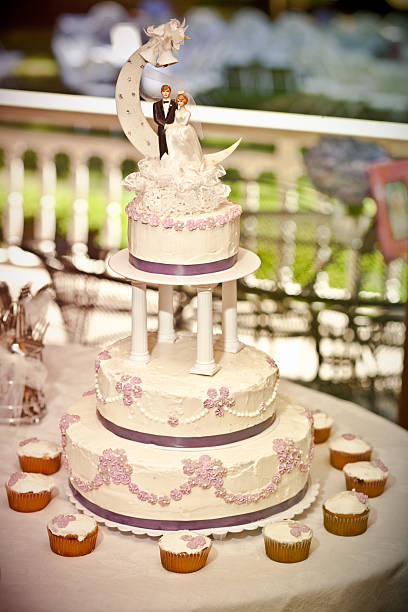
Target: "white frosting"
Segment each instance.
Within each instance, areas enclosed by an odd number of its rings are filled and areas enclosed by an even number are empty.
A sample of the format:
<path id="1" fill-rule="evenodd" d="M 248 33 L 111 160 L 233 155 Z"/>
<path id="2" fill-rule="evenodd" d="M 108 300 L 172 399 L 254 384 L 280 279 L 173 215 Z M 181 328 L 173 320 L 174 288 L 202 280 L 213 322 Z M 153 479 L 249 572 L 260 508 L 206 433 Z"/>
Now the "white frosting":
<path id="1" fill-rule="evenodd" d="M 21 473 L 25 475 L 23 478 L 19 478 L 16 483 L 7 486 L 14 491 L 20 493 L 29 493 L 27 492 L 38 493 L 44 491 L 51 491 L 55 484 L 53 479 L 48 476 L 42 474 L 32 473 Z"/>
<path id="2" fill-rule="evenodd" d="M 73 477 L 88 482 L 95 478 L 98 471 L 99 459 L 105 449 L 121 449 L 125 452 L 127 464 L 131 466 L 131 481 L 137 484 L 140 489 L 159 496 L 167 496 L 190 478 L 183 471 L 183 460 L 198 461 L 202 455 L 208 455 L 213 460 L 219 460 L 227 470 L 223 485 L 229 494 L 254 493 L 268 484 L 279 469 L 279 457 L 273 449 L 273 440 L 278 439 L 292 439 L 296 447 L 302 451 L 302 460 L 307 463 L 311 440 L 311 426 L 303 408 L 293 404 L 286 398 L 277 396 L 277 417 L 275 423 L 261 434 L 237 443 L 207 448 L 168 448 L 134 442 L 119 438 L 104 428 L 97 419 L 95 412 L 95 399 L 89 396 L 82 399 L 69 409 L 69 413 L 80 415 L 80 420 L 68 426 L 66 451 Z M 137 495 L 130 493 L 128 486 L 121 484 L 103 485 L 87 492 L 72 481 L 86 499 L 106 509 L 126 515 L 152 519 L 175 520 L 196 520 L 242 514 L 267 508 L 291 498 L 306 485 L 309 471 L 301 471 L 297 466 L 292 472 L 284 474 L 275 492 L 259 501 L 245 504 L 227 503 L 222 498 L 216 497 L 214 488 L 204 489 L 199 486 L 193 487 L 190 494 L 184 495 L 180 501 L 172 501 L 166 506 L 140 501 Z"/>
<path id="3" fill-rule="evenodd" d="M 289 520 L 283 520 L 271 523 L 270 523 L 264 527 L 263 532 L 264 536 L 266 537 L 282 543 L 294 543 L 311 539 L 313 534 L 312 530 L 305 531 L 301 530 L 299 535 L 294 535 L 291 533 L 291 529 L 305 525 L 297 521 Z"/>
<path id="4" fill-rule="evenodd" d="M 165 533 L 159 540 L 160 549 L 177 554 L 182 553 L 186 553 L 193 554 L 201 551 L 210 546 L 211 542 L 210 538 L 197 533 L 185 530 L 180 531 Z M 190 538 L 190 541 L 197 537 L 204 539 L 204 542 L 200 545 L 192 547 L 188 547 L 189 540 L 182 538 Z"/>
<path id="5" fill-rule="evenodd" d="M 55 517 L 49 521 L 47 527 L 54 535 L 61 536 L 74 535 L 78 536 L 78 541 L 83 541 L 87 535 L 94 531 L 97 525 L 95 519 L 86 515 L 78 513 L 75 513 L 71 515 L 60 515 L 65 516 L 74 517 L 74 520 L 70 520 L 65 527 L 58 526 L 57 522 L 52 522 L 59 517 Z"/>
<path id="6" fill-rule="evenodd" d="M 351 454 L 356 453 L 363 453 L 369 451 L 372 447 L 366 442 L 360 438 L 356 437 L 350 440 L 341 436 L 330 442 L 330 449 Z"/>
<path id="7" fill-rule="evenodd" d="M 160 160 L 145 158 L 138 162 L 139 171 L 128 175 L 122 183 L 126 190 L 135 192 L 136 196 L 135 201 L 138 210 L 150 213 L 171 215 L 176 214 L 205 212 L 209 214 L 228 198 L 231 190 L 229 186 L 222 183 L 220 179 L 226 174 L 224 168 L 220 165 L 206 167 L 201 161 L 186 160 L 190 151 L 183 151 L 183 159 L 180 164 L 166 155 Z M 166 126 L 168 130 L 177 129 L 176 122 L 171 126 Z M 170 133 L 166 136 L 169 140 Z"/>
<path id="8" fill-rule="evenodd" d="M 22 456 L 40 458 L 55 458 L 60 454 L 61 450 L 59 446 L 55 443 L 43 440 L 34 440 L 30 442 L 21 446 L 18 446 L 17 451 L 18 456 Z"/>
<path id="9" fill-rule="evenodd" d="M 362 462 L 349 463 L 344 466 L 343 471 L 348 475 L 360 479 L 367 481 L 374 481 L 386 479 L 389 473 L 387 469 L 385 472 L 378 467 L 367 461 L 360 461 Z"/>
<path id="10" fill-rule="evenodd" d="M 362 503 L 357 495 L 352 491 L 342 491 L 327 499 L 324 505 L 326 509 L 333 513 L 340 514 L 362 514 L 368 507 L 367 503 Z"/>
<path id="11" fill-rule="evenodd" d="M 237 217 L 228 221 L 222 226 L 218 225 L 203 230 L 197 229 L 191 231 L 185 228 L 181 231 L 165 228 L 160 225 L 156 227 L 149 224 L 129 219 L 128 224 L 128 242 L 129 252 L 137 258 L 151 262 L 189 265 L 213 262 L 226 259 L 238 253 L 240 233 L 240 219 Z M 213 216 L 228 214 L 236 205 L 228 203 L 222 205 L 214 211 Z M 181 215 L 173 219 L 185 222 L 192 219 L 192 215 Z M 208 217 L 208 213 L 194 215 L 194 220 L 204 220 Z"/>
<path id="12" fill-rule="evenodd" d="M 190 437 L 222 434 L 249 428 L 272 417 L 275 411 L 273 400 L 276 394 L 278 375 L 278 368 L 269 362 L 266 354 L 252 347 L 244 346 L 237 354 L 227 353 L 222 350 L 222 339 L 216 339 L 214 343 L 215 360 L 222 368 L 212 377 L 189 374 L 189 370 L 196 357 L 196 337 L 191 334 L 179 335 L 174 344 L 158 343 L 156 335 L 150 334 L 149 338 L 150 362 L 143 367 L 128 360 L 130 352 L 130 338 L 117 342 L 107 349 L 111 359 L 100 360 L 100 368 L 97 378 L 98 409 L 105 418 L 125 428 L 158 435 Z M 204 405 L 209 389 L 216 389 L 218 399 L 221 387 L 227 388 L 235 403 L 222 417 L 215 415 L 215 408 L 205 411 Z M 124 405 L 122 397 L 115 388 L 122 375 L 140 377 L 141 397 L 135 398 L 131 406 Z M 167 422 L 170 416 L 177 417 L 179 424 L 173 427 Z"/>
<path id="13" fill-rule="evenodd" d="M 332 426 L 334 421 L 332 417 L 327 414 L 323 412 L 319 411 L 320 412 L 312 412 L 313 420 L 315 429 L 324 429 L 328 428 Z"/>

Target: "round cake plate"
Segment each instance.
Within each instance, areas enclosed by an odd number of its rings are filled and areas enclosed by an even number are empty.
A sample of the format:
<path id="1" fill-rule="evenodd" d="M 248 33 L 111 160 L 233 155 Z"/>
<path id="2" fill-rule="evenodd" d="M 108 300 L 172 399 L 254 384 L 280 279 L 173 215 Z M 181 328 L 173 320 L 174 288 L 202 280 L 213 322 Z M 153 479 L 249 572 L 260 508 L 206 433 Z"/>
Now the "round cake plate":
<path id="1" fill-rule="evenodd" d="M 207 274 L 179 276 L 173 275 L 151 273 L 139 270 L 129 263 L 129 250 L 126 248 L 116 253 L 109 258 L 108 264 L 115 274 L 123 277 L 130 282 L 135 281 L 153 285 L 186 285 L 195 286 L 232 281 L 246 276 L 256 271 L 259 267 L 261 263 L 260 259 L 255 253 L 243 248 L 239 248 L 237 262 L 230 268 L 226 270 Z"/>
<path id="2" fill-rule="evenodd" d="M 227 527 L 203 529 L 195 529 L 194 532 L 206 535 L 213 535 L 214 539 L 223 540 L 228 533 L 238 533 L 244 531 L 251 531 L 270 523 L 285 519 L 289 519 L 301 513 L 313 504 L 316 498 L 320 488 L 320 484 L 318 480 L 312 479 L 306 494 L 302 500 L 290 508 L 282 512 L 273 515 L 264 519 L 250 523 Z M 122 532 L 130 532 L 136 535 L 147 535 L 151 537 L 158 537 L 166 533 L 166 530 L 159 530 L 147 529 L 129 526 L 107 520 L 91 512 L 82 505 L 73 495 L 71 489 L 67 486 L 65 492 L 70 502 L 80 511 L 87 515 L 92 517 L 98 522 L 110 528 L 115 528 Z"/>

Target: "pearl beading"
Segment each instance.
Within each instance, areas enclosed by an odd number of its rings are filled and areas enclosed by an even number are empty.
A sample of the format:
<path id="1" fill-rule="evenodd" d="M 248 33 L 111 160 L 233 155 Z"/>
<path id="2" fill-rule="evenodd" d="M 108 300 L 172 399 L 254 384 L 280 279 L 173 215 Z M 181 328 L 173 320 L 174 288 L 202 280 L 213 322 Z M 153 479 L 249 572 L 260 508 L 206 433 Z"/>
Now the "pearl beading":
<path id="1" fill-rule="evenodd" d="M 168 424 L 174 427 L 180 424 L 191 424 L 200 420 L 209 414 L 214 406 L 212 405 L 209 407 L 204 406 L 206 399 L 203 403 L 203 409 L 194 416 L 187 418 L 181 418 L 171 415 L 167 417 L 159 417 L 154 415 L 149 412 L 142 406 L 140 401 L 136 399 L 133 404 L 145 417 L 153 422 L 164 424 Z M 278 389 L 279 379 L 279 370 L 278 372 L 273 393 L 269 399 L 262 403 L 258 409 L 254 411 L 239 411 L 231 407 L 224 404 L 223 409 L 225 412 L 230 414 L 234 417 L 243 418 L 254 418 L 259 416 L 265 412 L 275 401 Z M 100 371 L 95 371 L 95 392 L 98 400 L 104 404 L 109 404 L 121 400 L 120 394 L 109 397 L 104 396 L 100 389 L 98 377 Z"/>

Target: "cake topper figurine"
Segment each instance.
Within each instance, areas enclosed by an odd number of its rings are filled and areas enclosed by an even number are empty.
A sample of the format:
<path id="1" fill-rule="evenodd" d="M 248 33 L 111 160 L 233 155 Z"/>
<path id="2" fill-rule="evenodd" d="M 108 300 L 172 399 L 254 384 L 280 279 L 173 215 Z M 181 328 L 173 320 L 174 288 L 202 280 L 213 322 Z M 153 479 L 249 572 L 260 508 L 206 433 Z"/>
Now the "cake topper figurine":
<path id="1" fill-rule="evenodd" d="M 177 19 L 171 19 L 168 23 L 155 27 L 150 25 L 146 30 L 146 34 L 150 37 L 149 41 L 134 52 L 123 66 L 119 74 L 116 87 L 116 104 L 119 121 L 126 136 L 139 152 L 146 158 L 152 160 L 160 160 L 167 151 L 167 142 L 168 138 L 164 133 L 175 122 L 180 128 L 181 121 L 175 121 L 171 116 L 178 110 L 172 104 L 170 92 L 169 110 L 162 113 L 160 107 L 166 99 L 162 90 L 162 98 L 154 109 L 154 119 L 159 126 L 157 135 L 146 119 L 143 112 L 140 99 L 140 83 L 143 71 L 147 63 L 157 67 L 165 67 L 178 61 L 173 54 L 178 51 L 188 38 L 185 34 L 186 27 L 184 20 L 181 24 Z M 238 147 L 240 139 L 226 149 L 212 154 L 202 155 L 200 147 L 200 155 L 203 171 L 216 167 Z M 190 128 L 185 132 L 189 134 L 189 146 L 194 142 L 194 148 L 197 154 L 197 134 L 193 135 L 194 126 L 189 125 L 190 117 L 190 112 L 183 111 L 183 122 Z M 163 85 L 167 84 L 163 75 Z M 181 153 L 181 146 L 176 149 Z M 176 146 L 181 144 L 177 141 Z"/>

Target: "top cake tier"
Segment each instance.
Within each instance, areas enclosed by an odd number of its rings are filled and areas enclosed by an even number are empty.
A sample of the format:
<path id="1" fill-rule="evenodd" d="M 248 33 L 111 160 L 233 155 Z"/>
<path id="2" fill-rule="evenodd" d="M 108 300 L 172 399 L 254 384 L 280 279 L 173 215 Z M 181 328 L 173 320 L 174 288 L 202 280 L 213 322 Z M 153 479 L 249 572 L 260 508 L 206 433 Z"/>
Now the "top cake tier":
<path id="1" fill-rule="evenodd" d="M 157 444 L 162 446 L 203 447 L 231 443 L 251 437 L 261 432 L 272 423 L 275 413 L 274 401 L 277 390 L 279 372 L 275 362 L 264 353 L 252 347 L 244 346 L 238 354 L 224 353 L 220 340 L 216 340 L 214 346 L 215 360 L 222 368 L 211 378 L 189 374 L 190 365 L 193 360 L 196 346 L 195 337 L 190 334 L 180 335 L 174 344 L 160 344 L 152 333 L 149 337 L 149 348 L 152 359 L 147 365 L 141 366 L 128 360 L 130 349 L 130 339 L 121 340 L 100 353 L 96 362 L 96 378 L 97 412 L 103 425 L 119 436 L 136 441 Z"/>
<path id="2" fill-rule="evenodd" d="M 162 274 L 190 275 L 210 273 L 228 269 L 235 264 L 239 248 L 241 207 L 230 202 L 226 202 L 213 211 L 202 213 L 178 215 L 159 215 L 139 211 L 133 199 L 127 206 L 126 210 L 129 218 L 128 231 L 129 259 L 133 266 L 144 271 Z"/>

